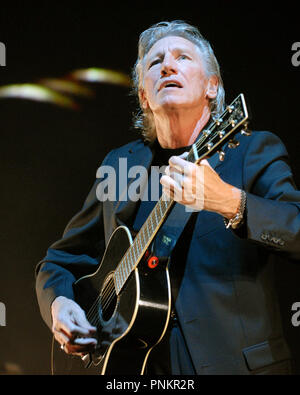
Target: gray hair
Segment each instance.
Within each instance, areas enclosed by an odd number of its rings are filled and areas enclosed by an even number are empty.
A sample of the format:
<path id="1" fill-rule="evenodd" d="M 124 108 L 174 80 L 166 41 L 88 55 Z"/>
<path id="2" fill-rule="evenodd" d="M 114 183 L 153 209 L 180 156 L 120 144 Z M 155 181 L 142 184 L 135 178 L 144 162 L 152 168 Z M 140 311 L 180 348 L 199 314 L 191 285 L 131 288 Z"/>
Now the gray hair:
<path id="1" fill-rule="evenodd" d="M 214 75 L 218 77 L 218 90 L 216 98 L 210 100 L 210 109 L 213 119 L 218 118 L 224 110 L 225 97 L 225 93 L 219 65 L 212 48 L 210 44 L 202 35 L 197 28 L 181 20 L 158 22 L 140 34 L 138 46 L 138 57 L 132 72 L 133 88 L 132 93 L 139 99 L 139 107 L 137 111 L 134 115 L 134 126 L 142 131 L 144 138 L 149 141 L 153 141 L 156 137 L 156 132 L 153 114 L 150 109 L 143 110 L 141 106 L 141 100 L 139 95 L 139 91 L 143 80 L 143 66 L 146 55 L 154 44 L 159 40 L 169 35 L 182 37 L 194 43 L 200 49 L 206 69 L 207 77 Z"/>

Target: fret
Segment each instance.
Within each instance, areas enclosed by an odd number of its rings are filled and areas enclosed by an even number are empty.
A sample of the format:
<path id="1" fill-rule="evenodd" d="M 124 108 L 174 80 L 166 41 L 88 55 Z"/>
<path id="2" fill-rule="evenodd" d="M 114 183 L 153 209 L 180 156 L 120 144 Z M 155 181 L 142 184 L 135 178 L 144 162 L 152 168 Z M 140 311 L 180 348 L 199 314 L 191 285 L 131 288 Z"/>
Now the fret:
<path id="1" fill-rule="evenodd" d="M 119 267 L 117 267 L 116 271 L 115 269 L 114 278 L 114 282 L 116 287 L 117 287 L 119 276 Z"/>
<path id="2" fill-rule="evenodd" d="M 137 259 L 137 254 L 136 256 L 135 252 L 136 254 L 135 245 L 134 243 L 131 247 L 133 252 L 134 260 L 135 262 Z"/>
<path id="3" fill-rule="evenodd" d="M 132 253 L 132 248 L 130 247 L 127 254 L 128 260 L 127 258 L 128 262 L 129 266 L 128 267 L 130 271 L 131 268 L 131 261 L 133 260 Z"/>
<path id="4" fill-rule="evenodd" d="M 143 245 L 142 236 L 141 232 L 139 232 L 138 237 L 138 241 L 140 250 L 139 253 L 141 253 L 143 249 Z"/>
<path id="5" fill-rule="evenodd" d="M 143 249 L 145 247 L 147 243 L 146 239 L 144 226 L 142 226 L 141 230 L 142 232 L 141 233 L 143 236 Z"/>
<path id="6" fill-rule="evenodd" d="M 118 286 L 121 286 L 123 284 L 124 278 L 122 274 L 122 272 L 120 269 L 118 272 Z"/>
<path id="7" fill-rule="evenodd" d="M 148 241 L 150 239 L 151 235 L 150 231 L 149 233 L 148 220 L 147 223 L 145 225 L 147 231 L 148 237 Z"/>
<path id="8" fill-rule="evenodd" d="M 134 244 L 134 248 L 135 248 L 137 253 L 137 257 L 139 257 L 140 253 L 141 249 L 140 251 L 140 245 L 139 240 L 140 242 L 139 237 L 139 233 L 136 237 Z"/>
<path id="9" fill-rule="evenodd" d="M 132 248 L 132 258 L 130 262 L 130 271 L 132 271 L 135 265 L 136 259 L 137 261 L 134 248 Z"/>
<path id="10" fill-rule="evenodd" d="M 153 234 L 155 227 L 153 223 L 153 211 L 149 219 L 151 227 L 151 231 Z"/>
<path id="11" fill-rule="evenodd" d="M 131 247 L 132 249 L 133 247 L 135 261 L 136 261 L 138 256 L 139 256 L 138 241 L 138 237 L 137 235 Z"/>
<path id="12" fill-rule="evenodd" d="M 122 268 L 119 268 L 116 270 L 117 274 L 117 284 L 119 284 L 119 282 L 121 275 L 121 270 L 120 269 Z"/>
<path id="13" fill-rule="evenodd" d="M 130 267 L 129 256 L 127 253 L 125 261 L 125 269 L 124 267 L 125 274 L 125 278 L 127 278 L 129 276 L 130 272 Z"/>
<path id="14" fill-rule="evenodd" d="M 127 251 L 123 257 L 120 263 L 120 265 L 122 265 L 124 273 L 127 274 L 127 270 L 126 269 L 127 265 L 126 262 L 128 258 L 128 249 Z"/>
<path id="15" fill-rule="evenodd" d="M 114 279 L 115 283 L 115 287 L 118 289 L 120 289 L 120 285 L 119 276 L 117 271 L 116 269 Z"/>
<path id="16" fill-rule="evenodd" d="M 143 236 L 143 249 L 144 249 L 148 242 L 149 238 L 149 232 L 147 232 L 147 227 L 145 223 L 144 224 L 141 229 L 141 233 Z"/>
<path id="17" fill-rule="evenodd" d="M 132 255 L 132 251 L 131 247 L 130 247 L 128 255 L 128 262 L 129 266 L 128 267 L 129 273 L 131 272 L 131 268 L 132 266 L 131 262 L 133 259 Z"/>
<path id="18" fill-rule="evenodd" d="M 163 213 L 161 205 L 161 200 L 159 200 L 158 203 L 158 205 L 161 217 L 163 217 Z"/>
<path id="19" fill-rule="evenodd" d="M 121 268 L 122 276 L 124 278 L 126 278 L 127 274 L 125 270 L 126 268 L 125 263 L 126 259 L 123 259 L 121 262 L 121 266 L 120 264 Z M 123 265 L 122 263 L 123 261 Z"/>
<path id="20" fill-rule="evenodd" d="M 152 230 L 152 224 L 151 217 L 152 213 L 151 213 L 148 218 L 146 224 L 148 233 L 151 238 Z"/>
<path id="21" fill-rule="evenodd" d="M 142 250 L 141 248 L 140 241 L 140 237 L 139 233 L 136 237 L 135 241 L 134 245 L 135 244 L 136 251 L 137 253 L 138 258 Z"/>
<path id="22" fill-rule="evenodd" d="M 156 222 L 156 226 L 159 224 L 160 220 L 157 214 L 158 214 L 157 211 L 157 204 L 154 209 L 154 211 Z"/>
<path id="23" fill-rule="evenodd" d="M 144 249 L 146 245 L 146 242 L 144 233 L 142 229 L 141 229 L 142 231 L 140 232 L 141 238 L 142 249 Z"/>
<path id="24" fill-rule="evenodd" d="M 129 263 L 129 267 L 128 268 L 130 273 L 132 266 L 132 261 L 134 260 L 133 256 L 133 252 L 131 246 L 130 248 L 128 258 L 129 258 L 128 263 Z"/>

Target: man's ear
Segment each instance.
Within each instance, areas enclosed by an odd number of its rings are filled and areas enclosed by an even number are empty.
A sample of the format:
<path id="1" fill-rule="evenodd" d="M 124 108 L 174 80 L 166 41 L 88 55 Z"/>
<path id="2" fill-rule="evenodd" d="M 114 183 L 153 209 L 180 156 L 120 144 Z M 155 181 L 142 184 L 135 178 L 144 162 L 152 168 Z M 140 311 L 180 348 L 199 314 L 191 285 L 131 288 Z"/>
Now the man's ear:
<path id="1" fill-rule="evenodd" d="M 139 97 L 142 109 L 145 110 L 147 110 L 149 107 L 148 101 L 146 97 L 145 92 L 143 88 L 140 88 L 139 91 Z"/>
<path id="2" fill-rule="evenodd" d="M 215 99 L 216 97 L 217 96 L 219 83 L 218 78 L 216 75 L 212 75 L 209 79 L 206 92 L 206 96 L 210 99 Z"/>

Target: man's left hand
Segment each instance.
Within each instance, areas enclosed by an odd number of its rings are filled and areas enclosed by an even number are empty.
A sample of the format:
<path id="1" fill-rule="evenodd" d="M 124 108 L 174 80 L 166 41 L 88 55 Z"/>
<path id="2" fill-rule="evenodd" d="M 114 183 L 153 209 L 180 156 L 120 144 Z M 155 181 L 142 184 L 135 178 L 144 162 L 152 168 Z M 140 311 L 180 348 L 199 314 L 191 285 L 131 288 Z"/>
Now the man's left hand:
<path id="1" fill-rule="evenodd" d="M 240 190 L 237 188 L 223 181 L 211 166 L 206 159 L 201 160 L 199 164 L 192 163 L 185 160 L 187 153 L 180 156 L 172 156 L 169 160 L 169 166 L 166 167 L 165 174 L 161 178 L 161 183 L 163 186 L 163 192 L 174 200 L 196 211 L 205 210 L 218 213 L 229 219 L 234 217 L 238 210 L 240 203 Z"/>

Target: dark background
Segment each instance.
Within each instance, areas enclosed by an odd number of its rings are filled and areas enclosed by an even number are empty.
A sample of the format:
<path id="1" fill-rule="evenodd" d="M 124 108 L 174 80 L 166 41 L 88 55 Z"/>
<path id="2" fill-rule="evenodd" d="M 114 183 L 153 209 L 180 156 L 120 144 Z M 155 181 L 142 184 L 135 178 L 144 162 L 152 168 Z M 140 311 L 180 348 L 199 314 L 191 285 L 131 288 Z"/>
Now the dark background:
<path id="1" fill-rule="evenodd" d="M 0 85 L 35 81 L 45 77 L 60 77 L 75 69 L 89 67 L 103 67 L 130 73 L 136 58 L 137 42 L 139 33 L 157 21 L 181 19 L 198 26 L 203 35 L 211 42 L 221 66 L 228 103 L 243 91 L 250 103 L 252 114 L 252 128 L 258 130 L 270 130 L 280 136 L 289 152 L 296 183 L 300 186 L 300 161 L 298 153 L 300 148 L 299 95 L 300 68 L 292 65 L 292 44 L 300 40 L 300 31 L 294 2 L 253 3 L 228 1 L 182 2 L 181 8 L 175 3 L 131 2 L 107 4 L 84 1 L 54 4 L 40 2 L 35 7 L 14 1 L 12 6 L 0 3 L 0 41 L 6 44 L 6 67 L 0 67 Z M 40 316 L 35 296 L 34 267 L 43 258 L 49 245 L 60 237 L 67 222 L 80 208 L 94 180 L 96 170 L 105 155 L 110 149 L 137 138 L 137 132 L 131 128 L 131 115 L 135 108 L 135 101 L 129 94 L 129 88 L 107 84 L 94 84 L 95 99 L 81 100 L 80 111 L 73 111 L 48 104 L 16 99 L 0 99 L 0 157 L 1 161 L 0 226 L 0 302 L 6 303 L 6 327 L 0 327 L 0 373 L 49 374 L 51 335 Z M 280 292 L 285 329 L 300 373 L 300 329 L 291 325 L 291 305 L 300 300 L 299 288 L 300 270 L 297 264 L 285 261 L 280 268 Z"/>

